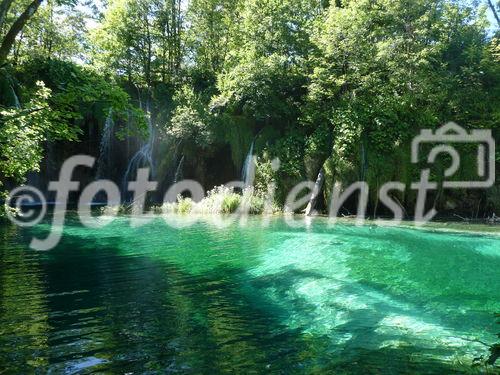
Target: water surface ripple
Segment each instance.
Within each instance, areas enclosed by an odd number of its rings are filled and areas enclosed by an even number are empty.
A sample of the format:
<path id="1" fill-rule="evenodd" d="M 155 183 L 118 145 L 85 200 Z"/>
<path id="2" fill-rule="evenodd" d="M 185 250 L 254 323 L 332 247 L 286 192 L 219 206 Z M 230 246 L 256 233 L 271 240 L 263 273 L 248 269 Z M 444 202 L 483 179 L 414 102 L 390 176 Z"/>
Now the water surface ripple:
<path id="1" fill-rule="evenodd" d="M 73 216 L 65 226 L 63 240 L 57 248 L 48 252 L 36 252 L 28 249 L 31 236 L 46 236 L 50 226 L 46 221 L 31 229 L 22 229 L 9 225 L 0 225 L 0 373 L 171 373 L 204 374 L 245 373 L 319 374 L 328 373 L 457 373 L 482 371 L 471 365 L 474 358 L 489 354 L 487 345 L 496 342 L 495 312 L 500 312 L 500 238 L 494 236 L 424 231 L 411 229 L 339 224 L 333 227 L 321 218 L 291 229 L 282 219 L 272 219 L 267 228 L 259 218 L 250 219 L 245 227 L 235 223 L 224 228 L 207 219 L 181 230 L 169 228 L 160 217 L 143 227 L 131 228 L 128 217 L 121 217 L 101 230 L 84 228 Z"/>

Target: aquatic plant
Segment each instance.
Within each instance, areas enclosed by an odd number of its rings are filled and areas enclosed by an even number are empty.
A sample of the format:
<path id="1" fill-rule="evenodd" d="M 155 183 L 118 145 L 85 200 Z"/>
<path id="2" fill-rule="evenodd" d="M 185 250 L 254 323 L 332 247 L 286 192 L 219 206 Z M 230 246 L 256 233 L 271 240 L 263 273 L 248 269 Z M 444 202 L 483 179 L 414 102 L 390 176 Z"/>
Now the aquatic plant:
<path id="1" fill-rule="evenodd" d="M 188 214 L 192 211 L 194 204 L 194 203 L 191 198 L 180 198 L 179 196 L 177 208 L 177 212 L 180 214 Z"/>
<path id="2" fill-rule="evenodd" d="M 232 193 L 232 194 L 225 196 L 223 199 L 221 207 L 221 213 L 226 214 L 230 214 L 235 212 L 239 208 L 242 201 L 242 197 L 236 193 Z"/>
<path id="3" fill-rule="evenodd" d="M 279 208 L 273 204 L 269 204 L 266 208 L 266 199 L 264 195 L 255 193 L 253 188 L 247 188 L 240 192 L 236 192 L 234 188 L 225 186 L 218 186 L 207 193 L 207 196 L 199 202 L 194 202 L 191 198 L 187 197 L 178 196 L 176 202 L 166 203 L 160 206 L 155 206 L 151 207 L 151 211 L 156 214 L 190 214 L 217 215 L 232 214 L 238 211 L 256 215 L 266 213 L 270 214 L 278 212 Z"/>
<path id="4" fill-rule="evenodd" d="M 221 214 L 224 200 L 229 200 L 229 198 L 226 198 L 234 194 L 234 189 L 226 186 L 218 186 L 213 189 L 207 193 L 207 197 L 201 201 L 197 203 L 195 209 L 194 207 L 194 212 L 201 214 Z"/>

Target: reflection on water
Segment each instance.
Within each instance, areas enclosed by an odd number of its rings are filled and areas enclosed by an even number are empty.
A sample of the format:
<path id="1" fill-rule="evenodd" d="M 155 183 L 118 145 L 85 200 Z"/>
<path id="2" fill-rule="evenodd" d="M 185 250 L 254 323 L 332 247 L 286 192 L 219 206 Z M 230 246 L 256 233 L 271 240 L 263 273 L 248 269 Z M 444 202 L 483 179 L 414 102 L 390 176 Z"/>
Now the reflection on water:
<path id="1" fill-rule="evenodd" d="M 99 371 L 115 373 L 299 373 L 439 373 L 479 371 L 471 366 L 473 358 L 487 354 L 487 345 L 496 341 L 494 312 L 500 312 L 500 239 L 496 237 L 341 224 L 330 228 L 321 218 L 299 228 L 290 228 L 280 219 L 273 219 L 267 229 L 259 219 L 250 219 L 245 227 L 235 224 L 223 229 L 207 221 L 181 230 L 170 229 L 159 219 L 141 228 L 131 228 L 125 217 L 100 230 L 85 229 L 73 218 L 69 218 L 61 245 L 49 252 L 33 252 L 26 247 L 32 235 L 45 236 L 49 228 L 47 222 L 27 231 L 5 225 L 0 227 L 0 372 L 15 373 L 43 372 L 72 374 Z"/>

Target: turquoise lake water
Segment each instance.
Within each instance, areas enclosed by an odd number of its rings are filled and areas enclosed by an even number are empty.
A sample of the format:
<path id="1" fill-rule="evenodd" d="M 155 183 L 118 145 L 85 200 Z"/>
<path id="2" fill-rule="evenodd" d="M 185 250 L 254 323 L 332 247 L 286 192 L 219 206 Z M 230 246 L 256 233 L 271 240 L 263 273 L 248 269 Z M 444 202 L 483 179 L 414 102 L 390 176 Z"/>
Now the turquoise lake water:
<path id="1" fill-rule="evenodd" d="M 54 250 L 43 252 L 29 250 L 31 236 L 46 236 L 50 227 L 46 221 L 29 230 L 3 224 L 0 228 L 0 373 L 93 373 L 282 374 L 362 373 L 372 374 L 480 372 L 484 369 L 472 366 L 473 358 L 488 355 L 488 346 L 498 341 L 496 335 L 500 330 L 494 315 L 500 311 L 500 236 L 465 233 L 453 233 L 367 225 L 359 227 L 344 222 L 331 227 L 325 219 L 297 220 L 293 229 L 281 218 L 269 219 L 252 218 L 244 225 L 204 219 L 182 229 L 172 229 L 159 217 L 141 227 L 131 228 L 128 217 L 121 217 L 100 230 L 84 228 L 74 216 L 67 220 L 62 241 Z M 188 218 L 175 218 L 177 224 L 188 224 Z"/>

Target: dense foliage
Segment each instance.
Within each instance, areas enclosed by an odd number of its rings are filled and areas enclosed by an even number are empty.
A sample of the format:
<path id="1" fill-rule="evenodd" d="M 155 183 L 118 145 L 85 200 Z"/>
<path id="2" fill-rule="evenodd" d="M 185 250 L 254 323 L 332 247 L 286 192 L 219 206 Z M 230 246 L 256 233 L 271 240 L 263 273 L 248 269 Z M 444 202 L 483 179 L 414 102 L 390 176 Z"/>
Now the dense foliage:
<path id="1" fill-rule="evenodd" d="M 498 35 L 498 2 L 435 0 L 190 0 L 111 0 L 100 5 L 74 1 L 1 1 L 0 8 L 0 33 L 5 58 L 0 52 L 1 76 L 0 178 L 21 181 L 29 171 L 38 169 L 46 139 L 76 141 L 90 112 L 103 124 L 110 107 L 126 118 L 134 108 L 148 112 L 154 123 L 156 157 L 161 179 L 168 180 L 166 170 L 182 156 L 193 177 L 204 177 L 203 168 L 211 171 L 209 163 L 231 163 L 232 177 L 237 178 L 252 142 L 258 158 L 255 186 L 263 191 L 270 182 L 278 185 L 277 202 L 282 205 L 290 188 L 302 180 L 315 180 L 321 169 L 326 174 L 322 204 L 334 184 L 365 180 L 371 185 L 370 205 L 375 215 L 379 207 L 376 191 L 385 182 L 393 180 L 408 184 L 418 179 L 421 166 L 410 163 L 410 140 L 424 128 L 434 129 L 451 120 L 465 127 L 492 129 L 498 140 L 500 119 L 500 47 Z M 489 214 L 499 209 L 498 187 L 487 191 L 436 192 L 435 204 L 442 208 L 459 208 L 471 217 L 481 212 Z M 465 152 L 460 178 L 473 176 L 473 154 Z M 413 208 L 416 196 L 408 187 L 407 192 L 394 194 L 405 208 Z M 443 180 L 443 165 L 433 169 L 433 179 Z M 269 167 L 276 157 L 282 161 L 278 171 Z"/>

